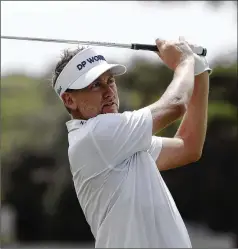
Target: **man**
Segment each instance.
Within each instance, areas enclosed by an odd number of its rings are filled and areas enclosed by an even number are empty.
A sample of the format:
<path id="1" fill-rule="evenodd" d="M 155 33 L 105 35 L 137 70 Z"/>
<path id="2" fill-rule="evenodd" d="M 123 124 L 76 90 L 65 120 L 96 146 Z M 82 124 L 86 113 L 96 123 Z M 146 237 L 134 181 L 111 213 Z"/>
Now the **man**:
<path id="1" fill-rule="evenodd" d="M 91 47 L 72 54 L 66 53 L 62 60 L 57 65 L 53 85 L 55 90 L 72 116 L 72 120 L 67 122 L 69 145 L 68 155 L 75 188 L 78 199 L 96 241 L 95 248 L 129 248 L 133 247 L 148 248 L 164 248 L 171 247 L 190 248 L 191 244 L 186 228 L 169 191 L 161 176 L 160 171 L 170 169 L 197 161 L 201 157 L 206 131 L 208 94 L 209 84 L 209 67 L 205 59 L 194 55 L 187 42 L 181 39 L 177 41 L 166 41 L 157 39 L 156 43 L 159 50 L 158 54 L 165 64 L 174 71 L 173 79 L 163 95 L 158 101 L 137 111 L 118 113 L 119 105 L 115 76 L 123 74 L 126 70 L 124 66 L 116 64 L 108 64 L 103 55 L 99 54 Z M 183 119 L 177 132 L 173 138 L 158 137 L 153 135 L 177 119 L 183 115 Z"/>

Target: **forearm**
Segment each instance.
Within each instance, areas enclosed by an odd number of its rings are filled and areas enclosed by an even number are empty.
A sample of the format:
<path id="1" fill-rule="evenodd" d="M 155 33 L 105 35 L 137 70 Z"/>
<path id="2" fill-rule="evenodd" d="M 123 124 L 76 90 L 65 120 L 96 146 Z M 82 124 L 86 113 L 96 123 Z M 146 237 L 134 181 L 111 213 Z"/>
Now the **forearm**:
<path id="1" fill-rule="evenodd" d="M 191 58 L 187 59 L 177 66 L 174 75 L 173 79 L 166 91 L 158 101 L 148 107 L 152 110 L 151 111 L 153 119 L 153 133 L 157 132 L 176 120 L 184 114 L 192 94 L 194 86 L 194 60 L 191 56 Z"/>
<path id="2" fill-rule="evenodd" d="M 205 72 L 195 77 L 195 81 L 193 94 L 190 101 L 186 112 L 180 125 L 175 137 L 179 137 L 183 139 L 191 151 L 191 153 L 196 153 L 199 157 L 201 156 L 204 143 L 206 134 L 207 126 L 207 113 L 208 105 L 209 83 L 209 77 L 208 72 Z"/>
<path id="3" fill-rule="evenodd" d="M 161 99 L 162 99 L 169 104 L 171 102 L 177 103 L 181 103 L 182 105 L 186 105 L 188 104 L 193 92 L 194 86 L 194 59 L 192 58 L 188 58 L 180 64 L 179 64 L 175 70 L 172 82 L 170 84 L 163 95 Z"/>

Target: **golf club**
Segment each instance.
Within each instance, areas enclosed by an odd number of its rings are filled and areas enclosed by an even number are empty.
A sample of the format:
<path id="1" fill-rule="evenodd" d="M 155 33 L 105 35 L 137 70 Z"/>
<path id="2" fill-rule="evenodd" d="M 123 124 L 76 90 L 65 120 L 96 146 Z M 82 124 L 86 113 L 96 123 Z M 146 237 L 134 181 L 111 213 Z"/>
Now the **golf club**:
<path id="1" fill-rule="evenodd" d="M 130 44 L 126 44 L 109 42 L 88 41 L 75 40 L 57 39 L 43 38 L 31 37 L 11 36 L 1 36 L 1 39 L 23 40 L 31 41 L 48 42 L 62 43 L 75 44 L 89 45 L 96 46 L 115 47 L 132 49 L 135 50 L 143 50 L 154 51 L 158 51 L 158 49 L 156 45 L 144 44 L 134 43 Z M 206 56 L 207 53 L 207 49 L 202 47 L 203 46 L 194 46 L 190 48 L 194 51 L 192 52 L 196 53 L 198 55 Z"/>

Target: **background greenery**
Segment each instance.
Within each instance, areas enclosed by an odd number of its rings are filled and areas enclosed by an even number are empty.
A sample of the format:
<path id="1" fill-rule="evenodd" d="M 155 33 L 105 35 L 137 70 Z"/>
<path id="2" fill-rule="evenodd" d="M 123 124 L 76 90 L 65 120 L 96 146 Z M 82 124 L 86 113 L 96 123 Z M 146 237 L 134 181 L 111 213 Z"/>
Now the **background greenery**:
<path id="1" fill-rule="evenodd" d="M 69 117 L 62 104 L 50 86 L 49 79 L 51 70 L 41 78 L 36 78 L 20 74 L 10 74 L 1 78 L 1 122 L 2 126 L 1 141 L 2 166 L 1 189 L 2 204 L 11 204 L 17 212 L 17 239 L 23 242 L 44 241 L 48 240 L 77 242 L 93 241 L 92 235 L 81 211 L 72 183 L 67 155 L 67 133 L 65 123 Z M 215 231 L 232 232 L 238 237 L 238 211 L 237 126 L 237 63 L 225 64 L 220 57 L 218 63 L 213 62 L 213 73 L 210 79 L 209 114 L 208 130 L 202 160 L 187 166 L 162 173 L 184 219 L 207 225 Z M 126 74 L 117 79 L 121 104 L 121 111 L 138 109 L 152 103 L 162 95 L 172 78 L 173 73 L 163 65 L 153 64 L 137 59 L 133 63 L 132 69 Z M 174 135 L 179 122 L 175 123 L 157 135 L 170 137 Z"/>

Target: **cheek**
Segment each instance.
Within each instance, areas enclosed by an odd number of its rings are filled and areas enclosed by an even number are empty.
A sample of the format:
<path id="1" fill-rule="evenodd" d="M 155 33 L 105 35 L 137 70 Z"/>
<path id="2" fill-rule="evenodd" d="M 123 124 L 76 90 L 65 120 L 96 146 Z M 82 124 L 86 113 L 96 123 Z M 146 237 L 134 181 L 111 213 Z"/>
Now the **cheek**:
<path id="1" fill-rule="evenodd" d="M 115 86 L 113 89 L 112 89 L 115 97 L 118 103 L 119 103 L 119 99 L 117 89 Z"/>
<path id="2" fill-rule="evenodd" d="M 90 115 L 90 116 L 98 113 L 101 109 L 101 97 L 92 95 L 88 98 L 86 98 L 79 100 L 78 105 L 79 109 L 82 114 Z"/>
<path id="3" fill-rule="evenodd" d="M 112 92 L 113 92 L 114 96 L 117 97 L 117 86 L 115 84 L 110 87 Z"/>

